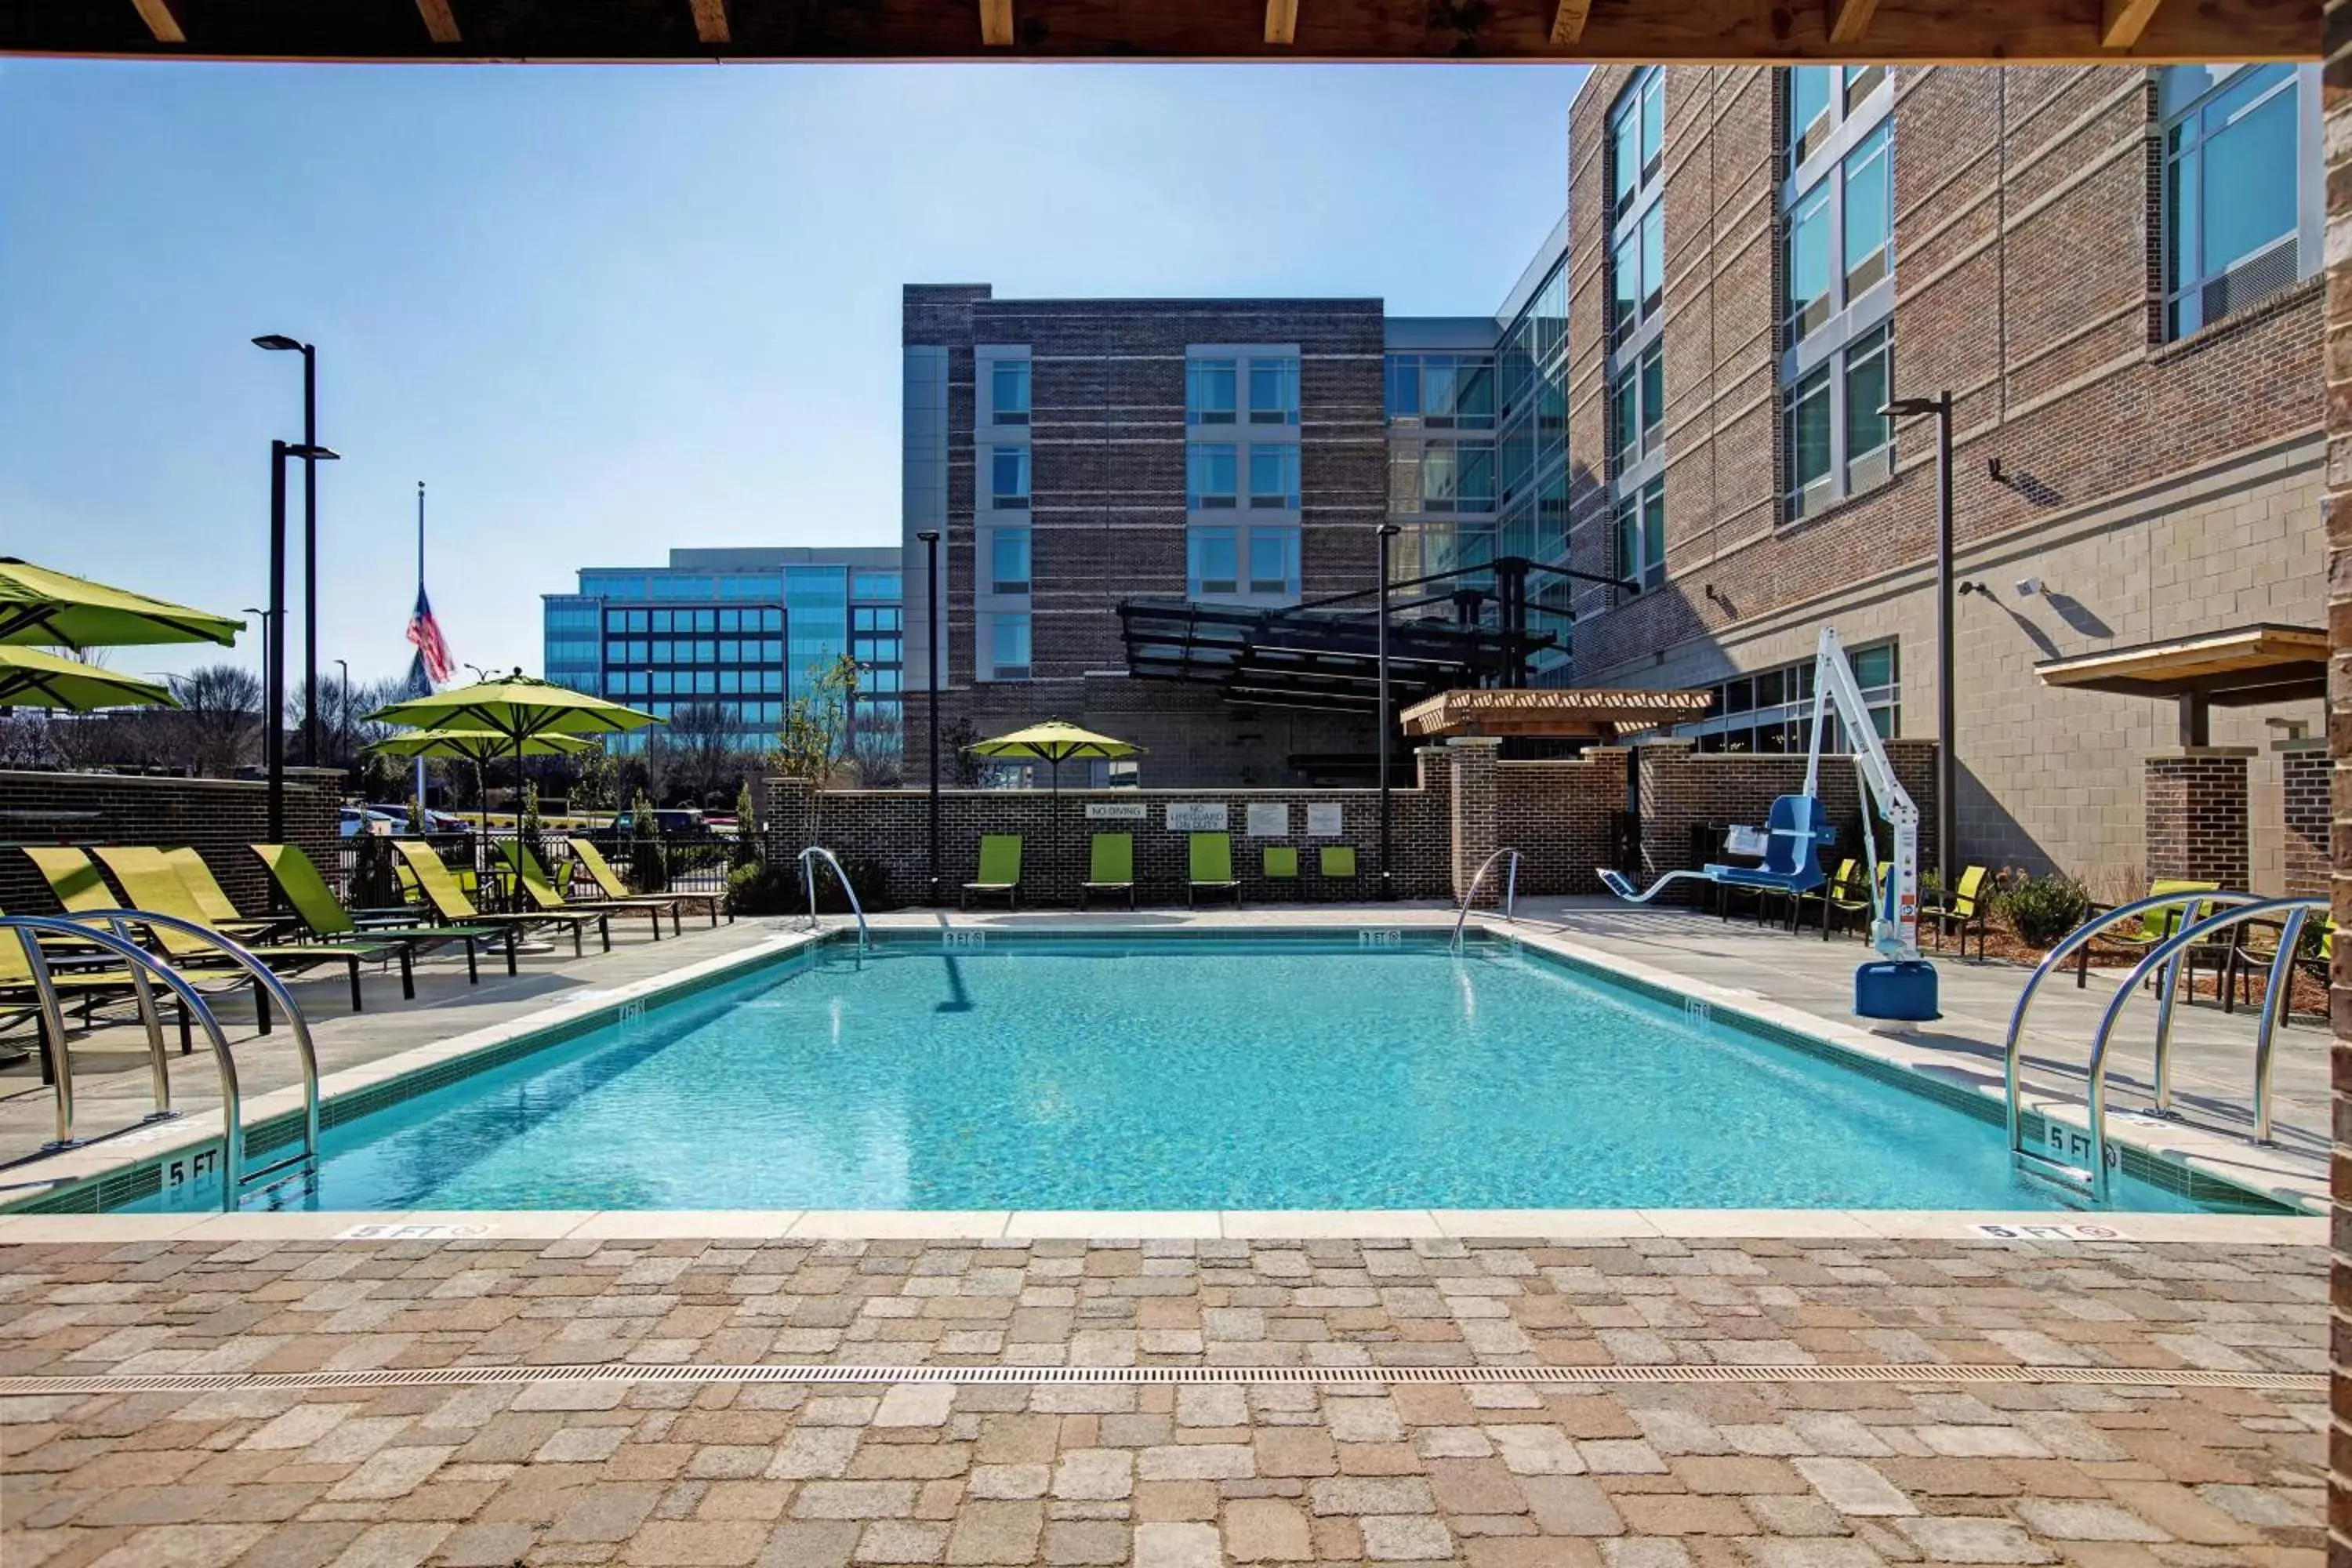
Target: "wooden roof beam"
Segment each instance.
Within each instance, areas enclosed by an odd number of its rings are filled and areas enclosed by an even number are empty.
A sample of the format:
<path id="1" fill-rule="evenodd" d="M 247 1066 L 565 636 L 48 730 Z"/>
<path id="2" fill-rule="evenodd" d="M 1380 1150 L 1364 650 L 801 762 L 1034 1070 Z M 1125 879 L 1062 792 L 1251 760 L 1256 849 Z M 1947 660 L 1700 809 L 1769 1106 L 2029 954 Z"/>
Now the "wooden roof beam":
<path id="1" fill-rule="evenodd" d="M 2104 47 L 2112 50 L 2128 50 L 2137 44 L 2157 10 L 2161 0 L 2105 0 L 2101 40 Z"/>
<path id="2" fill-rule="evenodd" d="M 1829 40 L 1834 47 L 1852 47 L 1861 43 L 1871 23 L 1879 0 L 1828 0 L 1829 16 Z"/>
<path id="3" fill-rule="evenodd" d="M 731 31 L 725 0 L 689 0 L 698 40 L 704 45 L 725 46 L 731 43 Z"/>
<path id="4" fill-rule="evenodd" d="M 990 47 L 1010 47 L 1014 41 L 1013 0 L 979 0 L 980 28 L 983 46 Z"/>
<path id="5" fill-rule="evenodd" d="M 1265 22 L 1264 40 L 1268 46 L 1290 47 L 1295 41 L 1299 0 L 1267 0 Z"/>
<path id="6" fill-rule="evenodd" d="M 1590 16 L 1591 0 L 1559 0 L 1550 26 L 1549 41 L 1553 48 L 1571 48 L 1579 42 Z"/>
<path id="7" fill-rule="evenodd" d="M 135 8 L 155 41 L 160 44 L 178 45 L 186 43 L 185 32 L 174 11 L 173 0 L 132 0 Z"/>
<path id="8" fill-rule="evenodd" d="M 437 45 L 456 45 L 463 40 L 448 0 L 415 0 L 420 17 L 431 41 Z"/>

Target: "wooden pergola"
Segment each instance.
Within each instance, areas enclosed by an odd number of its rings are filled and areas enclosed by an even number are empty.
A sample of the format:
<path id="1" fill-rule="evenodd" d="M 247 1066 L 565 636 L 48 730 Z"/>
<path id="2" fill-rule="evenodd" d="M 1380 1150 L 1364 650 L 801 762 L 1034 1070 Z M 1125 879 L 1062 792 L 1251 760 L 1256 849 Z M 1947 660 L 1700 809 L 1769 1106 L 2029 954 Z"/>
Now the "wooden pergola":
<path id="1" fill-rule="evenodd" d="M 0 0 L 0 53 L 340 60 L 1055 59 L 1494 59 L 1724 63 L 1847 58 L 1893 62 L 2257 60 L 2315 58 L 2319 51 L 2321 0 Z"/>
<path id="2" fill-rule="evenodd" d="M 1463 689 L 1440 693 L 1401 711 L 1398 723 L 1406 736 L 1426 738 L 1473 735 L 1608 741 L 1630 731 L 1654 728 L 1702 715 L 1712 703 L 1712 694 L 1705 691 L 1618 689 Z"/>
<path id="3" fill-rule="evenodd" d="M 2045 685 L 2179 701 L 2180 745 L 2201 746 L 2209 742 L 2209 713 L 2211 707 L 2239 707 L 2325 699 L 2329 655 L 2328 634 L 2323 629 L 2264 624 L 2189 636 L 2038 663 L 2035 668 Z"/>

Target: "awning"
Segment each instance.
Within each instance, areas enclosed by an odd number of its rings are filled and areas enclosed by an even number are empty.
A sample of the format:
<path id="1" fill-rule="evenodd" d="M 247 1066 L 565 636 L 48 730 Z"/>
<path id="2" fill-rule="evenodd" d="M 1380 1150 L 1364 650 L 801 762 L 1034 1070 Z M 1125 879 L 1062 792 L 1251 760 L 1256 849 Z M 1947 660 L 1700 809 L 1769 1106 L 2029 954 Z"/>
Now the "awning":
<path id="1" fill-rule="evenodd" d="M 1372 713 L 1378 705 L 1378 629 L 1374 613 L 1365 610 L 1267 608 L 1137 597 L 1118 605 L 1129 673 L 1135 677 L 1213 685 L 1229 701 L 1243 704 Z M 1387 637 L 1391 701 L 1403 706 L 1506 669 L 1512 658 L 1555 644 L 1549 633 L 1522 632 L 1515 639 L 1499 631 L 1432 619 L 1391 619 Z"/>
<path id="2" fill-rule="evenodd" d="M 1624 731 L 1669 724 L 1703 714 L 1713 702 L 1710 691 L 1618 689 L 1456 689 L 1440 693 L 1411 707 L 1400 715 L 1401 725 L 1408 736 L 1490 735 L 1570 739 L 1610 739 Z"/>
<path id="3" fill-rule="evenodd" d="M 2263 624 L 2229 630 L 2193 635 L 2042 662 L 2034 667 L 2046 686 L 2179 701 L 2182 745 L 2208 744 L 2206 711 L 2211 706 L 2241 707 L 2326 698 L 2329 637 L 2324 629 Z"/>

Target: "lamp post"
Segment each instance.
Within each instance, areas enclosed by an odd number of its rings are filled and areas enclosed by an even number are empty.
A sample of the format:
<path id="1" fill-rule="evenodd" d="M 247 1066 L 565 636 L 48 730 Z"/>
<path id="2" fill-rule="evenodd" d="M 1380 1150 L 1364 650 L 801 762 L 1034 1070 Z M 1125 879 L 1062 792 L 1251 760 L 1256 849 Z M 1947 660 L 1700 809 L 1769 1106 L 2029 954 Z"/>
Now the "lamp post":
<path id="1" fill-rule="evenodd" d="M 1390 749 L 1391 708 L 1388 642 L 1391 541 L 1401 531 L 1398 524 L 1384 522 L 1378 526 L 1378 605 L 1376 629 L 1377 683 L 1377 764 L 1379 774 L 1380 900 L 1385 902 L 1393 900 Z"/>
<path id="2" fill-rule="evenodd" d="M 294 456 L 310 462 L 338 459 L 339 453 L 307 443 L 298 445 L 274 439 L 271 444 L 269 576 L 265 656 L 265 753 L 268 780 L 268 826 L 271 842 L 283 842 L 285 746 L 283 710 L 285 697 L 286 535 L 286 459 Z"/>
<path id="3" fill-rule="evenodd" d="M 317 497 L 316 346 L 281 334 L 266 334 L 251 340 L 257 347 L 274 352 L 299 352 L 303 363 L 303 447 L 309 451 L 304 457 L 304 600 L 305 631 L 303 759 L 306 765 L 318 765 L 317 546 Z"/>
<path id="4" fill-rule="evenodd" d="M 351 703 L 351 685 L 348 660 L 337 658 L 332 661 L 338 668 L 341 675 L 341 697 L 337 733 L 338 760 L 349 754 Z"/>
<path id="5" fill-rule="evenodd" d="M 940 640 L 939 616 L 939 530 L 923 530 L 916 535 L 926 546 L 928 605 L 927 617 L 928 700 L 929 763 L 928 819 L 929 897 L 933 907 L 940 902 Z"/>
<path id="6" fill-rule="evenodd" d="M 1953 399 L 1948 389 L 1931 398 L 1893 398 L 1878 411 L 1887 419 L 1933 416 L 1937 423 L 1937 628 L 1938 662 L 1937 817 L 1937 874 L 1941 887 L 1951 888 L 1956 767 L 1953 561 L 1954 501 L 1952 452 Z"/>

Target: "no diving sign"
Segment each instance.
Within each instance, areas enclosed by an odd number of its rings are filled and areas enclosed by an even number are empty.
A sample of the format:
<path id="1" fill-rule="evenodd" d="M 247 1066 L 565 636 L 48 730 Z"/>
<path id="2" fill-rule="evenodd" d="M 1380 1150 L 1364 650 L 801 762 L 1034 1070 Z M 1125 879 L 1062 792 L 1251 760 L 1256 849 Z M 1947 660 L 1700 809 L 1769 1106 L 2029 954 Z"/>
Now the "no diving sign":
<path id="1" fill-rule="evenodd" d="M 2119 1241 L 2130 1239 L 2125 1233 L 2111 1226 L 2084 1223 L 1976 1223 L 1967 1227 L 1974 1234 L 1990 1239 L 2022 1241 Z"/>

